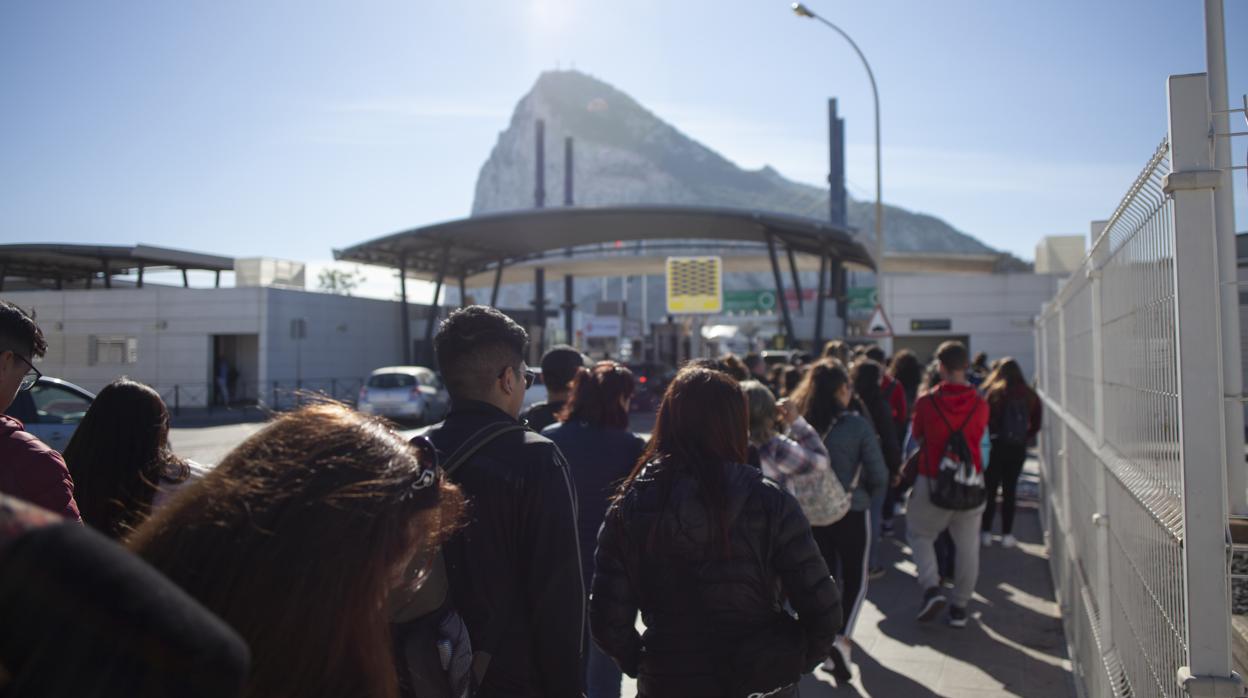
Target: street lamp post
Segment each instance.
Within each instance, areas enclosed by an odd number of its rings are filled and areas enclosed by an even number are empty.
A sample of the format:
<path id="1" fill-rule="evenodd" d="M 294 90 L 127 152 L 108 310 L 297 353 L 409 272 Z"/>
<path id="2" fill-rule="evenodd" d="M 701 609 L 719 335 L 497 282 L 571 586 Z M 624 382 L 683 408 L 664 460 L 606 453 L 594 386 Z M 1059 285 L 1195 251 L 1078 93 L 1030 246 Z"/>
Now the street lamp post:
<path id="1" fill-rule="evenodd" d="M 865 56 L 856 43 L 846 32 L 824 18 L 818 15 L 801 3 L 792 3 L 792 11 L 799 16 L 817 20 L 841 35 L 855 51 L 865 67 L 873 93 L 875 113 L 875 156 L 876 184 L 875 217 L 875 244 L 877 297 L 882 299 L 884 264 L 884 244 L 882 194 L 880 116 L 879 95 L 873 72 Z"/>

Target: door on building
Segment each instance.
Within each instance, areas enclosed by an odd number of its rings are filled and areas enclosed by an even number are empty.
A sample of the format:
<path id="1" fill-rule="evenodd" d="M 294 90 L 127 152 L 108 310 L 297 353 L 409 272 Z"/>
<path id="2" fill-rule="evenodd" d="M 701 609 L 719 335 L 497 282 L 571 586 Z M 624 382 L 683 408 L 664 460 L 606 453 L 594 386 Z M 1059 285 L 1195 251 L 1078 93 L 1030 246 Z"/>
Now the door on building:
<path id="1" fill-rule="evenodd" d="M 923 335 L 899 335 L 893 337 L 893 353 L 906 349 L 912 351 L 920 361 L 926 365 L 934 359 L 937 348 L 945 341 L 958 341 L 967 347 L 968 351 L 973 352 L 968 335 Z"/>
<path id="2" fill-rule="evenodd" d="M 211 336 L 212 348 L 209 384 L 211 388 L 212 404 L 226 406 L 255 404 L 261 391 L 259 384 L 259 347 L 258 334 L 229 334 Z"/>

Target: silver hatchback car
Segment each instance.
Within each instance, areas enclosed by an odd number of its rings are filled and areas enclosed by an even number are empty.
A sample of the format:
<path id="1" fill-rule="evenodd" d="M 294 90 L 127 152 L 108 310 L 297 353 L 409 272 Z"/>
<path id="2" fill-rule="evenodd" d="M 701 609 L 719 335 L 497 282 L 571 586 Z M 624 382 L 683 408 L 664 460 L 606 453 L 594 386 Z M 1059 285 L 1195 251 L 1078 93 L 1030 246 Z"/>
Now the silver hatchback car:
<path id="1" fill-rule="evenodd" d="M 376 369 L 369 377 L 359 392 L 357 409 L 364 414 L 382 416 L 402 423 L 429 424 L 441 420 L 449 410 L 450 399 L 441 379 L 433 369 L 419 366 L 393 366 Z"/>

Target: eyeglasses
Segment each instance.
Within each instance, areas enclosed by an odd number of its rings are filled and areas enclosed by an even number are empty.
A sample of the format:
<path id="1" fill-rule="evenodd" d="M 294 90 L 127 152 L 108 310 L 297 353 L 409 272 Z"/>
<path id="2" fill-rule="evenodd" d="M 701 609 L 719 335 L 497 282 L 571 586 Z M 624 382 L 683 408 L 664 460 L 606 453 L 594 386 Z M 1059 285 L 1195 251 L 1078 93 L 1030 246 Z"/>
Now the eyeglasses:
<path id="1" fill-rule="evenodd" d="M 28 366 L 28 371 L 23 377 L 19 386 L 19 393 L 30 390 L 42 376 L 41 372 L 27 359 L 16 352 L 11 352 L 15 358 L 19 359 Z"/>
<path id="2" fill-rule="evenodd" d="M 526 390 L 530 389 L 533 385 L 536 379 L 536 373 L 529 369 L 524 369 L 522 373 Z M 500 379 L 504 376 L 506 372 L 513 369 L 509 367 L 504 369 L 499 373 L 498 378 Z"/>

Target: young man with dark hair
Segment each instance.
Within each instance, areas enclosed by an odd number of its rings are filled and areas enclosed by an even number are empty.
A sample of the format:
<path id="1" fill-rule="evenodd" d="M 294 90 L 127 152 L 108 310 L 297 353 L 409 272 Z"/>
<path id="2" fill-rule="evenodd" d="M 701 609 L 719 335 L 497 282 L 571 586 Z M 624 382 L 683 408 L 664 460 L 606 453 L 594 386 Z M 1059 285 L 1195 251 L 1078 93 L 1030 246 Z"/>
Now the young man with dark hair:
<path id="1" fill-rule="evenodd" d="M 542 376 L 547 392 L 547 399 L 534 404 L 522 414 L 520 419 L 532 429 L 538 432 L 557 421 L 557 415 L 563 408 L 570 395 L 571 385 L 579 369 L 585 365 L 585 357 L 573 347 L 566 345 L 558 345 L 548 350 L 541 359 Z"/>
<path id="2" fill-rule="evenodd" d="M 586 596 L 577 538 L 576 495 L 565 460 L 551 441 L 525 428 L 518 420 L 525 390 L 533 378 L 524 361 L 528 336 L 524 329 L 498 310 L 483 306 L 471 306 L 454 311 L 442 322 L 434 341 L 439 367 L 453 403 L 447 419 L 427 433 L 445 466 L 463 461 L 450 476 L 470 502 L 468 522 L 443 548 L 452 601 L 465 623 L 472 643 L 474 672 L 481 680 L 478 696 L 550 696 L 556 698 L 582 696 Z"/>
<path id="3" fill-rule="evenodd" d="M 768 379 L 768 368 L 762 355 L 756 352 L 749 352 L 743 357 L 743 362 L 749 372 L 751 379 L 760 381 L 766 384 Z"/>
<path id="4" fill-rule="evenodd" d="M 73 482 L 62 455 L 25 430 L 21 421 L 4 413 L 11 405 L 19 392 L 31 389 L 40 375 L 33 365 L 34 358 L 45 355 L 47 344 L 42 332 L 30 314 L 13 304 L 0 300 L 0 491 L 31 503 L 75 521 L 81 520 L 73 494 Z"/>
<path id="5" fill-rule="evenodd" d="M 949 438 L 954 431 L 961 431 L 977 472 L 982 473 L 983 467 L 980 445 L 988 422 L 989 410 L 987 403 L 967 381 L 968 352 L 960 342 L 942 343 L 937 351 L 941 381 L 938 387 L 921 396 L 915 403 L 912 430 L 914 438 L 921 443 L 918 476 L 907 509 L 907 536 L 918 571 L 918 582 L 924 594 L 918 620 L 925 622 L 934 619 L 950 601 L 941 590 L 935 543 L 938 536 L 947 528 L 956 546 L 955 582 L 948 619 L 950 626 L 963 628 L 967 621 L 967 606 L 973 595 L 979 564 L 979 524 L 985 506 L 957 511 L 938 507 L 931 501 L 931 494 Z"/>

